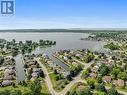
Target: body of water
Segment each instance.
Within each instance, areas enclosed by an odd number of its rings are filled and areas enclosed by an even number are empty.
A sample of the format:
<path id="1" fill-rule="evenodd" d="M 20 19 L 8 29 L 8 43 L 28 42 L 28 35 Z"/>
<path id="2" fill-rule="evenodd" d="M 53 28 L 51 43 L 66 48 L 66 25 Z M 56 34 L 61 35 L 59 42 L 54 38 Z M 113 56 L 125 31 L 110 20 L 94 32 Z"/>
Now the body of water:
<path id="1" fill-rule="evenodd" d="M 89 34 L 83 33 L 13 33 L 15 32 L 11 33 L 7 33 L 8 32 L 4 33 L 0 33 L 0 39 L 2 39 L 2 38 L 11 41 L 9 40 L 15 39 L 17 41 L 22 41 L 31 40 L 36 42 L 40 40 L 41 39 L 45 40 L 49 40 L 56 41 L 56 45 L 48 48 L 38 48 L 34 51 L 32 52 L 37 54 L 40 53 L 47 53 L 52 60 L 57 64 L 64 68 L 66 70 L 70 69 L 68 68 L 69 67 L 57 59 L 53 57 L 52 58 L 52 53 L 58 50 L 63 49 L 69 49 L 73 50 L 78 49 L 88 49 L 95 50 L 101 52 L 107 52 L 105 51 L 107 50 L 103 49 L 103 45 L 106 43 L 99 41 L 100 42 L 96 41 L 90 41 L 80 40 L 80 38 L 85 38 L 89 36 Z M 23 63 L 22 65 L 20 58 L 21 60 L 21 55 L 19 56 L 17 56 L 16 61 L 17 74 L 18 77 L 17 77 L 19 81 L 22 80 L 24 80 L 25 76 L 24 76 L 25 74 L 23 66 Z"/>

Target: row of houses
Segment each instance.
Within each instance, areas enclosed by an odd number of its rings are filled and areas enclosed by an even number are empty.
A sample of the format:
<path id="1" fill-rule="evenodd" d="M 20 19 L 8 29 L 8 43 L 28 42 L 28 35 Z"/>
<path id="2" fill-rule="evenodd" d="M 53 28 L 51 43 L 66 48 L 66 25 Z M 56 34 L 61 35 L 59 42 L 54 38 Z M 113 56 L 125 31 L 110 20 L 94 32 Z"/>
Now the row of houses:
<path id="1" fill-rule="evenodd" d="M 56 71 L 58 75 L 59 74 L 63 74 L 65 78 L 71 73 L 68 71 L 66 71 L 61 67 L 57 65 L 55 65 L 57 64 L 53 62 L 52 59 L 51 60 L 47 54 L 43 54 L 42 56 L 45 60 L 46 61 L 45 64 L 47 64 L 54 70 L 52 71 Z"/>
<path id="2" fill-rule="evenodd" d="M 62 50 L 60 51 L 55 53 L 56 57 L 57 56 L 64 54 L 64 59 L 67 60 L 72 59 L 72 57 L 80 58 L 81 61 L 83 61 L 85 57 L 85 54 L 81 53 L 77 52 L 79 51 L 67 50 Z"/>
<path id="3" fill-rule="evenodd" d="M 35 59 L 34 61 L 34 57 L 37 57 L 34 55 L 25 55 L 23 59 L 24 59 L 26 71 L 28 71 L 26 72 L 31 71 L 29 72 L 30 76 L 30 80 L 32 81 L 36 80 L 40 75 L 41 77 L 44 76 L 43 72 L 39 65 L 39 64 Z"/>
<path id="4" fill-rule="evenodd" d="M 6 56 L 8 57 L 4 57 L 4 61 L 3 64 L 4 66 L 9 65 L 15 65 L 15 61 L 13 57 L 11 56 Z"/>
<path id="5" fill-rule="evenodd" d="M 11 65 L 7 65 L 9 66 L 6 66 L 6 68 L 0 72 L 1 73 L 0 80 L 0 86 L 8 86 L 12 84 L 14 82 L 12 81 L 16 79 L 15 68 L 15 67 Z"/>
<path id="6" fill-rule="evenodd" d="M 96 79 L 98 74 L 99 68 L 102 64 L 104 64 L 109 67 L 115 64 L 111 61 L 107 61 L 109 62 L 102 60 L 104 61 L 98 61 L 91 70 L 92 71 L 89 76 L 95 79 Z M 113 80 L 112 76 L 108 75 L 105 75 L 102 79 L 103 82 L 106 83 L 111 83 L 116 86 L 124 87 L 126 84 L 126 82 L 125 81 L 121 79 Z"/>
<path id="7" fill-rule="evenodd" d="M 62 73 L 64 70 L 59 66 L 55 63 L 54 62 L 52 59 L 51 60 L 47 54 L 43 54 L 42 56 L 45 60 L 45 64 L 48 64 L 52 69 L 57 71 L 57 73 Z"/>
<path id="8" fill-rule="evenodd" d="M 105 76 L 102 78 L 103 82 L 107 83 L 111 83 L 115 85 L 116 86 L 124 87 L 127 83 L 126 81 L 125 83 L 125 81 L 121 79 L 113 80 L 111 76 Z"/>
<path id="9" fill-rule="evenodd" d="M 84 60 L 84 55 L 76 51 L 72 51 L 72 50 L 71 51 L 68 51 L 68 50 L 66 51 L 66 50 L 63 50 L 64 52 L 62 52 L 62 50 L 58 52 L 55 52 L 55 54 L 54 54 L 58 58 L 62 59 L 68 66 L 77 66 L 79 64 L 77 63 L 78 62 L 73 59 L 73 57 L 79 57 L 80 58 L 80 60 Z M 61 53 L 62 52 L 62 53 Z"/>

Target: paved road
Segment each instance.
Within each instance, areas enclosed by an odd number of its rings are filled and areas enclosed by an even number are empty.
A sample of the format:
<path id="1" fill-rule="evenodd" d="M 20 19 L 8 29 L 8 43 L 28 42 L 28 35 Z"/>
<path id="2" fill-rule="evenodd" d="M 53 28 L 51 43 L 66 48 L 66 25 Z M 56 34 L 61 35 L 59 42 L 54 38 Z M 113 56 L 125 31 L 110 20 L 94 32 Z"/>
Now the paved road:
<path id="1" fill-rule="evenodd" d="M 35 60 L 38 61 L 38 62 L 42 68 L 45 75 L 46 75 L 45 80 L 46 82 L 48 87 L 51 94 L 52 95 L 65 95 L 69 90 L 70 92 L 71 87 L 76 83 L 78 82 L 87 83 L 86 81 L 81 79 L 82 72 L 81 71 L 79 75 L 78 75 L 67 85 L 66 86 L 61 92 L 56 92 L 53 88 L 53 87 L 52 83 L 48 74 L 49 74 L 46 68 L 39 60 L 39 59 L 36 58 Z M 84 65 L 85 65 L 84 69 L 87 69 L 92 63 L 93 62 L 87 63 L 89 64 L 86 64 L 75 59 L 74 60 L 78 62 L 79 62 Z M 127 95 L 127 93 L 119 90 L 117 90 L 118 92 L 122 94 Z M 109 89 L 109 87 L 106 87 L 106 89 Z"/>
<path id="2" fill-rule="evenodd" d="M 56 92 L 53 88 L 53 87 L 52 83 L 48 74 L 49 74 L 45 66 L 40 62 L 38 58 L 34 59 L 37 61 L 42 68 L 45 75 L 46 75 L 45 80 L 49 89 L 50 93 L 52 93 L 52 95 L 65 95 L 71 88 L 74 84 L 78 82 L 82 82 L 87 83 L 85 81 L 81 79 L 81 74 L 83 73 L 81 73 L 74 78 L 61 92 Z M 84 70 L 85 69 L 87 68 L 85 67 L 89 67 L 89 66 L 85 66 Z M 89 63 L 89 65 L 90 65 L 90 64 Z"/>
<path id="3" fill-rule="evenodd" d="M 58 94 L 53 88 L 53 86 L 50 79 L 49 74 L 45 66 L 40 62 L 38 58 L 34 59 L 37 61 L 43 70 L 43 71 L 45 75 L 45 80 L 47 84 L 49 90 L 52 95 L 58 95 Z"/>

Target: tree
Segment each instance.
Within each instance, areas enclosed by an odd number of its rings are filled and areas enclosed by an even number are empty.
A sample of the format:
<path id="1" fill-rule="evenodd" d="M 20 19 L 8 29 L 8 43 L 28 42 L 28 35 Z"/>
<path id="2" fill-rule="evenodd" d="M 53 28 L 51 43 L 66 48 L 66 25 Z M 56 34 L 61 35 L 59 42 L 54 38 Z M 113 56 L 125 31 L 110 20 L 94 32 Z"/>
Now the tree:
<path id="1" fill-rule="evenodd" d="M 69 90 L 66 94 L 66 95 L 70 95 L 70 94 Z"/>
<path id="2" fill-rule="evenodd" d="M 121 72 L 118 74 L 118 78 L 122 79 L 123 80 L 127 80 L 127 73 L 125 72 Z"/>
<path id="3" fill-rule="evenodd" d="M 117 78 L 117 76 L 120 71 L 121 70 L 117 68 L 113 68 L 112 72 L 111 70 L 111 74 L 112 74 L 114 78 Z"/>
<path id="4" fill-rule="evenodd" d="M 42 87 L 40 81 L 39 80 L 35 80 L 35 81 L 29 84 L 29 86 L 32 92 L 31 95 L 41 95 L 41 91 Z"/>
<path id="5" fill-rule="evenodd" d="M 87 78 L 87 81 L 88 85 L 93 84 L 97 81 L 93 78 Z"/>
<path id="6" fill-rule="evenodd" d="M 86 70 L 87 71 L 83 71 L 82 76 L 82 78 L 87 78 L 89 76 L 89 72 Z"/>
<path id="7" fill-rule="evenodd" d="M 97 81 L 98 83 L 102 83 L 102 76 L 97 76 Z"/>
<path id="8" fill-rule="evenodd" d="M 71 81 L 72 79 L 71 75 L 67 75 L 66 79 L 67 77 L 67 80 Z"/>
<path id="9" fill-rule="evenodd" d="M 105 91 L 106 90 L 104 84 L 102 82 L 100 85 L 99 83 L 96 87 L 97 90 L 100 91 Z"/>
<path id="10" fill-rule="evenodd" d="M 56 45 L 56 41 L 55 42 L 54 40 L 53 45 Z"/>
<path id="11" fill-rule="evenodd" d="M 20 90 L 16 90 L 9 95 L 22 95 L 22 92 Z"/>
<path id="12" fill-rule="evenodd" d="M 114 44 L 113 42 L 109 43 L 103 47 L 108 48 L 111 50 L 118 50 L 119 48 L 119 46 Z"/>
<path id="13" fill-rule="evenodd" d="M 39 76 L 42 77 L 44 77 L 44 73 L 41 69 L 39 72 Z"/>
<path id="14" fill-rule="evenodd" d="M 103 76 L 107 74 L 108 74 L 109 69 L 108 68 L 105 64 L 102 64 L 99 69 L 100 74 Z"/>
<path id="15" fill-rule="evenodd" d="M 21 52 L 23 54 L 25 54 L 25 49 L 22 49 Z"/>
<path id="16" fill-rule="evenodd" d="M 4 58 L 2 57 L 0 57 L 0 65 L 2 65 L 4 61 Z"/>
<path id="17" fill-rule="evenodd" d="M 18 48 L 13 48 L 12 51 L 12 56 L 14 56 L 18 55 Z"/>
<path id="18" fill-rule="evenodd" d="M 107 95 L 118 95 L 118 93 L 116 89 L 115 88 L 111 88 L 107 91 Z"/>
<path id="19" fill-rule="evenodd" d="M 58 74 L 57 70 L 55 68 L 54 70 L 54 74 Z"/>
<path id="20" fill-rule="evenodd" d="M 14 38 L 12 41 L 14 45 L 15 41 L 16 42 Z"/>
<path id="21" fill-rule="evenodd" d="M 76 93 L 79 95 L 92 95 L 92 94 L 89 88 L 83 87 L 85 88 L 80 88 L 76 89 Z"/>
<path id="22" fill-rule="evenodd" d="M 88 63 L 94 59 L 94 55 L 92 53 L 88 53 L 85 58 L 85 62 Z"/>
<path id="23" fill-rule="evenodd" d="M 0 44 L 0 48 L 3 49 L 4 48 L 4 44 Z"/>
<path id="24" fill-rule="evenodd" d="M 11 91 L 10 90 L 6 90 L 1 92 L 0 91 L 0 95 L 10 95 L 11 93 Z"/>

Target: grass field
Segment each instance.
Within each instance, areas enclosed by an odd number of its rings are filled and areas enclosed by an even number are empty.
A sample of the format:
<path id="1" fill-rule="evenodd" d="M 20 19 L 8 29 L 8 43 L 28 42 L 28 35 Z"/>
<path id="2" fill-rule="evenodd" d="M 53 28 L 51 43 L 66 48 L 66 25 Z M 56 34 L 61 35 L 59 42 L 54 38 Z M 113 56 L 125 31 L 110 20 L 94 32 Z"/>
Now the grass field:
<path id="1" fill-rule="evenodd" d="M 53 84 L 53 88 L 58 92 L 62 91 L 66 85 L 67 84 L 70 82 L 65 79 L 61 79 L 57 81 L 56 82 L 56 77 L 57 75 L 53 73 L 51 73 L 49 74 L 52 84 Z"/>

